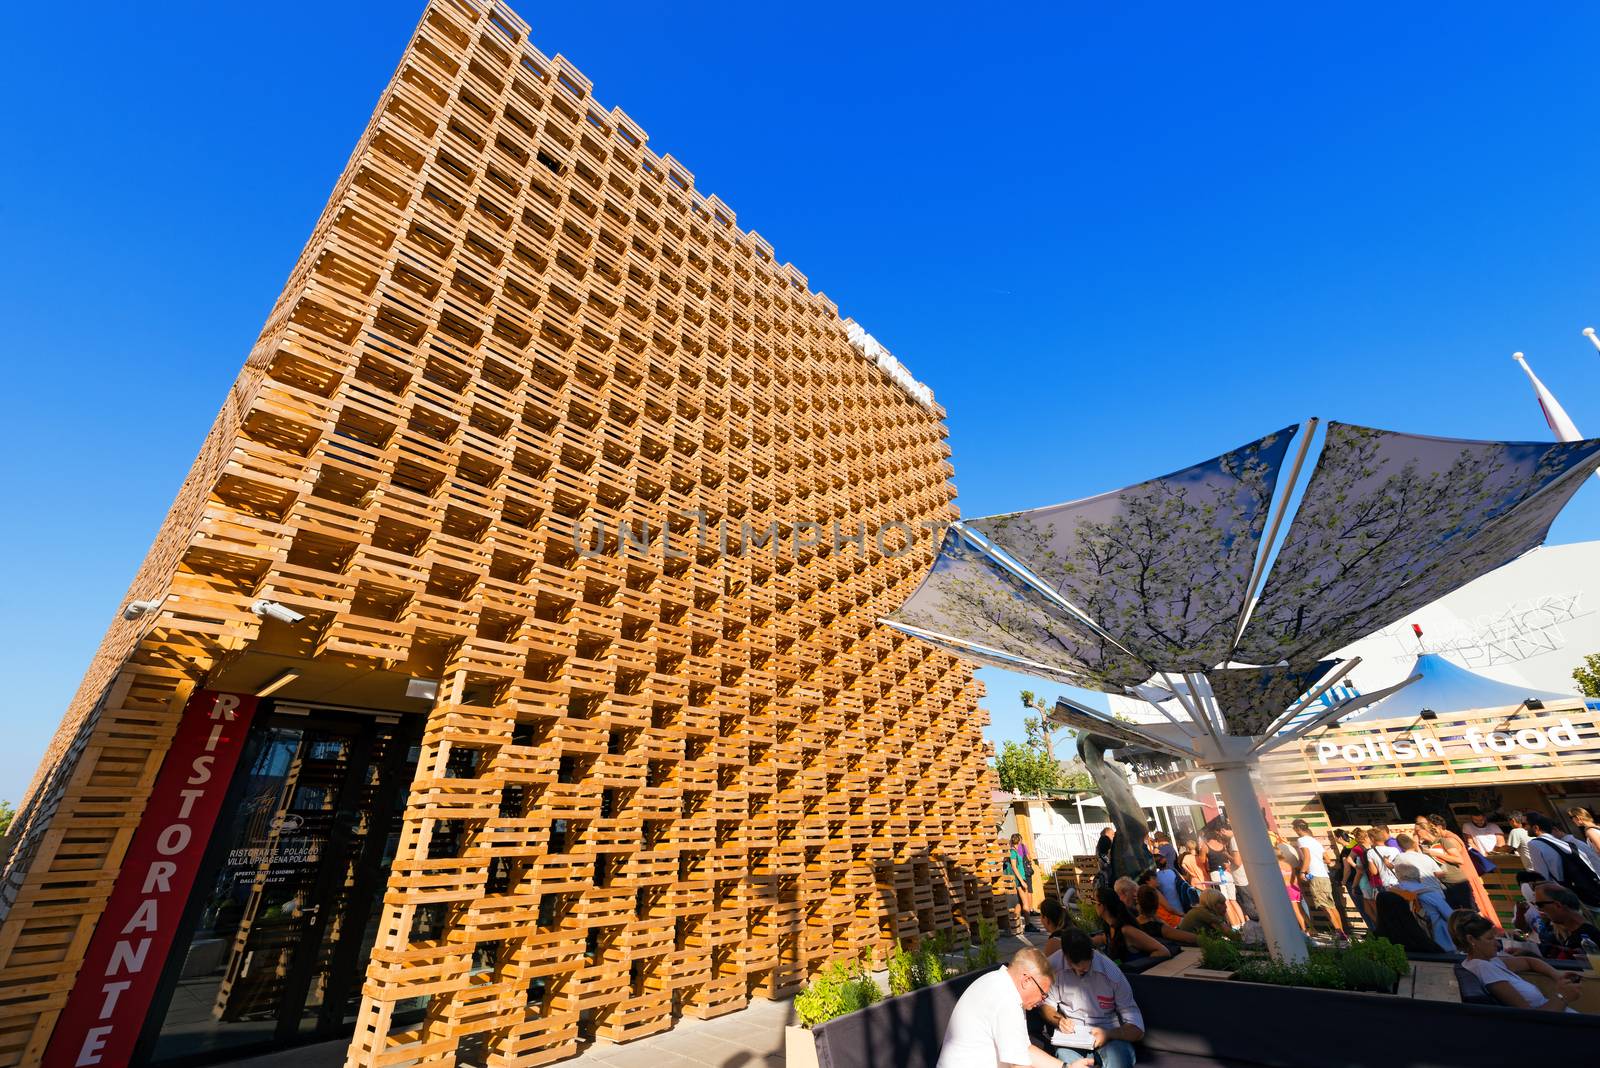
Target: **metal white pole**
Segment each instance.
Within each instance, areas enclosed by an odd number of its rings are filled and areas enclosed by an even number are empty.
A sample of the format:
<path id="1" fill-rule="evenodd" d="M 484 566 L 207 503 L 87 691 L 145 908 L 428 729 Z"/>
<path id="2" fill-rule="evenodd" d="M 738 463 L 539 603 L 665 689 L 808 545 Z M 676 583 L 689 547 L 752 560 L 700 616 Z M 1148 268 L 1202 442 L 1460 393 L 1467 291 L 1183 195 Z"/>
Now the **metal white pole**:
<path id="1" fill-rule="evenodd" d="M 1582 332 L 1591 342 L 1597 350 L 1600 350 L 1600 338 L 1597 338 L 1595 328 L 1591 327 L 1587 327 Z"/>
<path id="2" fill-rule="evenodd" d="M 1258 911 L 1269 949 L 1275 958 L 1289 962 L 1303 962 L 1307 957 L 1307 941 L 1300 929 L 1277 862 L 1277 855 L 1268 838 L 1268 829 L 1251 773 L 1255 760 L 1235 760 L 1212 765 L 1242 860 L 1249 878 L 1249 889 Z"/>

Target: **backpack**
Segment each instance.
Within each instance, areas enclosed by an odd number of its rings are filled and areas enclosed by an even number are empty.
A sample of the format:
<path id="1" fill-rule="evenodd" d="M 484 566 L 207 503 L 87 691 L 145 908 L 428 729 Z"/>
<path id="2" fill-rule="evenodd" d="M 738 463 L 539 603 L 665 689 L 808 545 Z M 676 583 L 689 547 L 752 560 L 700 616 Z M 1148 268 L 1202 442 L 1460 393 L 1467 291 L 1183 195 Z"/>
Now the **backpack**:
<path id="1" fill-rule="evenodd" d="M 1175 881 L 1175 893 L 1185 912 L 1197 906 L 1199 902 L 1199 893 L 1180 872 L 1174 871 Z"/>
<path id="2" fill-rule="evenodd" d="M 1025 884 L 1031 884 L 1032 878 L 1032 864 L 1024 849 L 1011 849 L 1009 858 L 1013 876 Z"/>
<path id="3" fill-rule="evenodd" d="M 1600 908 L 1600 879 L 1578 852 L 1569 843 L 1557 843 L 1542 837 L 1531 840 L 1530 846 L 1541 845 L 1554 848 L 1561 862 L 1561 874 L 1557 882 L 1573 893 L 1589 908 Z"/>

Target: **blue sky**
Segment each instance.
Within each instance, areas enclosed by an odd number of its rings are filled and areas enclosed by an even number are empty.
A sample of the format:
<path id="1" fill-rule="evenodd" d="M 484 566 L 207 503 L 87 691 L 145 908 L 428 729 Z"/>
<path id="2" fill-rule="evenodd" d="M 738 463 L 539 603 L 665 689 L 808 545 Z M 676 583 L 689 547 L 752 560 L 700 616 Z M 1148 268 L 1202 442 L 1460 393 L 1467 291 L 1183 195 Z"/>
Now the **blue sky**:
<path id="1" fill-rule="evenodd" d="M 1181 467 L 1311 414 L 1443 436 L 1537 438 L 1549 436 L 1510 352 L 1521 348 L 1581 426 L 1600 434 L 1600 358 L 1578 332 L 1600 322 L 1595 106 L 1600 15 L 1575 5 L 1533 17 L 1496 4 L 1396 14 L 1389 5 L 1307 10 L 1090 5 L 937 8 L 856 4 L 635 6 L 525 5 L 536 46 L 565 54 L 695 176 L 901 358 L 948 406 L 961 508 L 970 516 L 1076 498 Z M 0 335 L 12 420 L 2 479 L 10 514 L 0 533 L 0 638 L 9 684 L 0 697 L 0 798 L 19 796 L 408 38 L 421 6 L 408 2 L 319 4 L 285 1 L 269 6 L 84 4 L 17 8 L 4 70 L 11 165 L 0 169 L 9 253 L 0 259 Z M 1559 521 L 1554 540 L 1577 540 L 1600 528 L 1600 487 L 1590 484 Z M 1020 733 L 1016 682 L 989 672 L 997 738 Z"/>

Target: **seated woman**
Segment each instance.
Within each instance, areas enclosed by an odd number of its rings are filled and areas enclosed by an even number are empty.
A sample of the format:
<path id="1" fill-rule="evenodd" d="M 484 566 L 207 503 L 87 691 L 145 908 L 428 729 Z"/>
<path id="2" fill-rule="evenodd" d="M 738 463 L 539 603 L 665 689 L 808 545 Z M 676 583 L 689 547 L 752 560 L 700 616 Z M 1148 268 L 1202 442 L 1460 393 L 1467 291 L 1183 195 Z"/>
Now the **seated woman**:
<path id="1" fill-rule="evenodd" d="M 1176 874 L 1167 867 L 1165 857 L 1156 855 L 1156 867 L 1147 869 L 1140 873 L 1137 881 L 1139 887 L 1149 886 L 1157 891 L 1157 915 L 1162 922 L 1174 927 L 1181 921 L 1182 907 L 1178 895 Z M 1138 910 L 1137 902 L 1132 907 Z"/>
<path id="2" fill-rule="evenodd" d="M 1559 972 L 1540 958 L 1529 956 L 1505 956 L 1499 954 L 1499 930 L 1492 922 L 1479 915 L 1472 915 L 1452 924 L 1459 947 L 1468 955 L 1463 965 L 1474 974 L 1497 1001 L 1506 1006 L 1539 1010 L 1576 1012 L 1568 1002 L 1578 999 L 1581 976 L 1575 972 Z M 1559 981 L 1554 994 L 1548 997 L 1537 987 L 1520 976 L 1530 973 L 1537 973 Z"/>
<path id="3" fill-rule="evenodd" d="M 1197 935 L 1202 932 L 1231 937 L 1236 933 L 1226 919 L 1228 901 L 1221 892 L 1213 887 L 1200 892 L 1198 904 L 1185 914 L 1179 925 L 1179 930 Z"/>
<path id="4" fill-rule="evenodd" d="M 1072 926 L 1068 921 L 1065 908 L 1058 899 L 1046 898 L 1040 905 L 1040 914 L 1047 936 L 1042 951 L 1048 958 L 1061 949 L 1061 936 Z"/>
<path id="5" fill-rule="evenodd" d="M 1135 917 L 1113 889 L 1101 887 L 1096 892 L 1097 913 L 1105 927 L 1105 934 L 1095 936 L 1095 943 L 1102 946 L 1107 957 L 1119 963 L 1146 958 L 1163 959 L 1172 956 L 1167 947 L 1140 928 Z"/>
<path id="6" fill-rule="evenodd" d="M 1161 895 L 1153 885 L 1146 884 L 1139 887 L 1137 891 L 1138 910 L 1137 915 L 1138 926 L 1145 933 L 1169 943 L 1192 945 L 1199 943 L 1197 936 L 1172 925 L 1162 916 Z"/>
<path id="7" fill-rule="evenodd" d="M 1395 891 L 1383 890 L 1375 897 L 1375 916 L 1372 931 L 1373 936 L 1382 937 L 1412 953 L 1438 954 L 1444 952 L 1452 952 L 1452 948 L 1440 947 L 1424 930 L 1415 917 L 1410 901 L 1403 895 Z"/>

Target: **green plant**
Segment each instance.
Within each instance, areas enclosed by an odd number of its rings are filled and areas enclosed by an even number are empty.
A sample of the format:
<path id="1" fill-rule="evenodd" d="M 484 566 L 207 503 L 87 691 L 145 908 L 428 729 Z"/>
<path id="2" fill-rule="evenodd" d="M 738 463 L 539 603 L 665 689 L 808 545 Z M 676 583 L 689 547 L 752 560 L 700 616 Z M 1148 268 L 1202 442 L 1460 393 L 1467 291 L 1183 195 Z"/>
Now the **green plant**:
<path id="1" fill-rule="evenodd" d="M 1241 981 L 1312 988 L 1393 993 L 1399 976 L 1392 966 L 1367 955 L 1324 949 L 1312 949 L 1304 962 L 1290 963 L 1268 957 L 1243 957 L 1233 970 L 1234 978 Z"/>
<path id="2" fill-rule="evenodd" d="M 998 945 L 998 926 L 994 920 L 986 918 L 979 920 L 978 931 L 978 943 L 977 966 L 986 968 L 996 966 L 999 960 Z"/>
<path id="3" fill-rule="evenodd" d="M 1372 959 L 1343 953 L 1338 959 L 1345 989 L 1389 993 L 1394 991 L 1398 978 L 1398 973 L 1388 965 Z"/>
<path id="4" fill-rule="evenodd" d="M 10 801 L 0 800 L 0 838 L 4 837 L 8 832 L 16 811 Z"/>
<path id="5" fill-rule="evenodd" d="M 1352 941 L 1344 951 L 1344 956 L 1371 961 L 1388 967 L 1397 977 L 1410 974 L 1411 968 L 1404 948 L 1382 937 L 1369 937 L 1356 941 Z"/>
<path id="6" fill-rule="evenodd" d="M 895 951 L 888 961 L 888 982 L 891 995 L 896 996 L 906 993 L 915 988 L 914 956 L 904 948 L 903 943 L 897 942 Z"/>
<path id="7" fill-rule="evenodd" d="M 1093 895 L 1080 895 L 1076 900 L 1074 923 L 1079 929 L 1091 934 L 1100 932 L 1102 925 Z"/>
<path id="8" fill-rule="evenodd" d="M 913 963 L 914 985 L 918 987 L 932 986 L 944 981 L 947 976 L 947 970 L 943 959 L 944 941 L 938 934 L 925 938 L 917 953 Z"/>
<path id="9" fill-rule="evenodd" d="M 1576 683 L 1580 692 L 1590 698 L 1600 698 L 1600 653 L 1593 653 L 1585 656 L 1582 665 L 1574 669 L 1572 676 Z"/>
<path id="10" fill-rule="evenodd" d="M 859 962 L 835 961 L 812 979 L 794 1000 L 795 1011 L 803 1027 L 812 1028 L 826 1021 L 859 1010 L 882 999 L 882 993 L 873 979 L 863 971 Z"/>
<path id="11" fill-rule="evenodd" d="M 1236 941 L 1225 936 L 1201 932 L 1197 936 L 1201 952 L 1202 966 L 1207 969 L 1222 971 L 1233 971 L 1238 969 L 1243 959 L 1241 947 Z"/>

